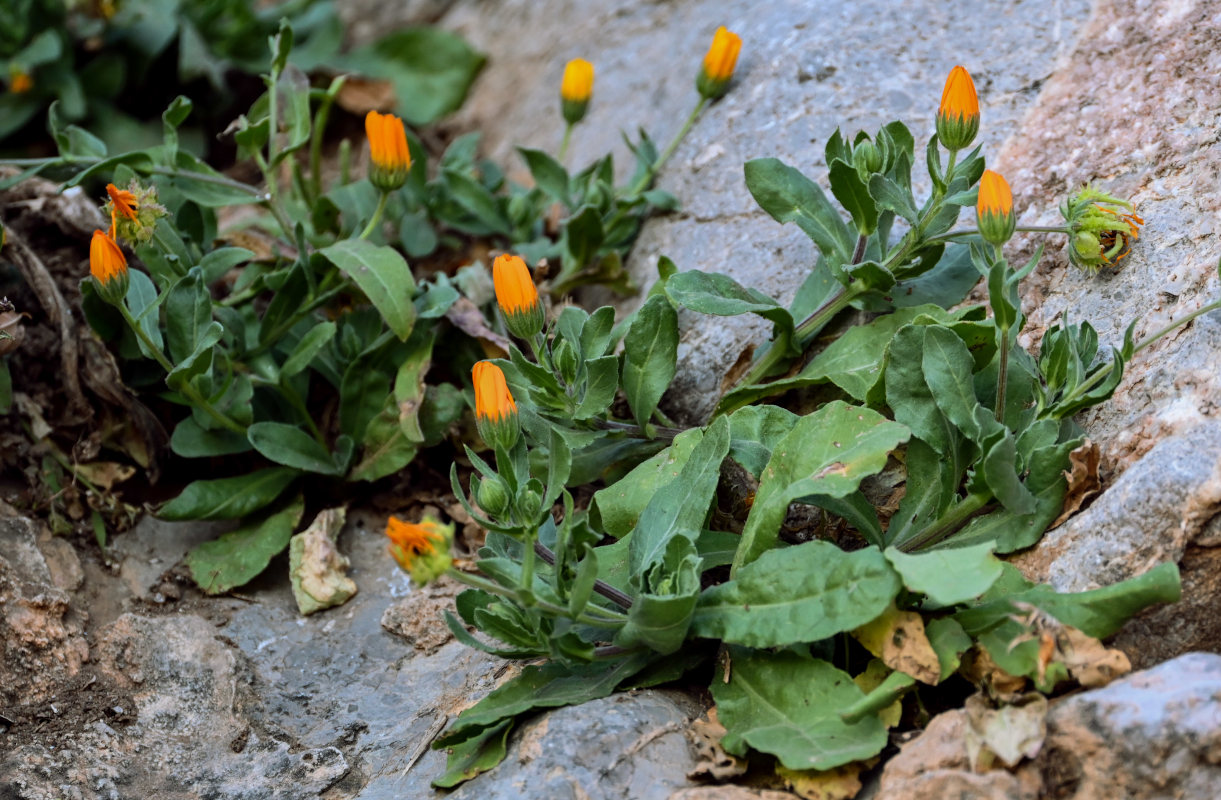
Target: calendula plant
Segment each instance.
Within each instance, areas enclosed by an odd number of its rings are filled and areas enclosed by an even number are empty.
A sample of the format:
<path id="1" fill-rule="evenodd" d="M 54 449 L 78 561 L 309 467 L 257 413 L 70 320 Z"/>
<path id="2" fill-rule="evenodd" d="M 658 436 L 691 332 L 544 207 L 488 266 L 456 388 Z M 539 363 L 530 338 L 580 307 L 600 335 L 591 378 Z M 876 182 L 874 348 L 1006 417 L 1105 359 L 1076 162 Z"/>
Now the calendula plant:
<path id="1" fill-rule="evenodd" d="M 819 259 L 790 307 L 722 275 L 662 267 L 660 280 L 640 310 L 617 324 L 613 310 L 566 307 L 548 323 L 525 265 L 511 255 L 497 260 L 495 287 L 502 315 L 514 338 L 508 358 L 478 362 L 473 373 L 479 431 L 492 456 L 466 448 L 475 473 L 464 487 L 455 466 L 452 486 L 471 516 L 489 532 L 472 574 L 451 561 L 440 523 L 390 521 L 391 552 L 418 582 L 444 574 L 468 585 L 446 622 L 459 641 L 506 658 L 541 658 L 456 717 L 433 746 L 449 751 L 449 769 L 434 785 L 450 787 L 498 763 L 516 720 L 526 713 L 671 681 L 712 662 L 710 689 L 730 754 L 767 753 L 782 772 L 817 773 L 874 759 L 889 742 L 888 730 L 918 720 L 925 703 L 957 674 L 1002 699 L 1025 684 L 1047 693 L 1066 681 L 1096 682 L 1081 654 L 1143 607 L 1179 597 L 1178 571 L 1172 563 L 1108 588 L 1068 595 L 1032 583 L 996 556 L 1033 545 L 1064 507 L 1070 456 L 1085 440 L 1071 416 L 1112 396 L 1129 358 L 1166 331 L 1135 344 L 1130 334 L 1103 359 L 1090 324 L 1061 322 L 1047 330 L 1037 357 L 1017 343 L 1024 323 L 1017 290 L 1042 253 L 1015 269 L 1003 251 L 1018 226 L 1008 183 L 969 148 L 979 129 L 979 103 L 969 74 L 958 66 L 950 74 L 925 160 L 933 189 L 922 201 L 913 196 L 914 138 L 900 121 L 847 141 L 838 131 L 827 144 L 828 181 L 838 209 L 811 178 L 773 158 L 746 163 L 745 182 L 764 210 L 808 233 Z M 759 314 L 775 325 L 772 340 L 702 426 L 680 431 L 666 425 L 657 405 L 676 371 L 679 307 L 715 315 Z M 1101 196 L 1090 189 L 1068 200 L 1064 233 L 1082 247 Z M 850 305 L 875 313 L 832 339 L 819 334 Z M 805 415 L 753 401 L 799 389 L 807 393 Z M 816 512 L 822 524 L 794 532 L 788 522 L 795 506 Z M 587 508 L 579 508 L 571 489 L 603 479 Z M 987 288 L 987 305 L 959 305 L 981 277 Z M 952 231 L 963 207 L 975 206 L 977 228 Z M 700 78 L 703 87 L 717 75 L 711 55 Z M 1089 258 L 1113 258 L 1101 241 Z"/>
<path id="2" fill-rule="evenodd" d="M 328 181 L 322 166 L 323 141 L 344 77 L 316 89 L 292 60 L 293 28 L 284 21 L 273 37 L 265 93 L 227 129 L 240 154 L 262 174 L 262 185 L 245 184 L 214 169 L 181 145 L 178 132 L 194 105 L 181 96 L 164 113 L 161 145 L 112 153 L 100 139 L 66 121 L 61 105 L 52 105 L 48 121 L 60 154 L 53 158 L 8 160 L 32 173 L 67 174 L 66 187 L 105 182 L 107 229 L 95 231 L 89 248 L 91 277 L 81 284 L 85 317 L 122 360 L 126 380 L 167 411 L 171 451 L 184 459 L 211 459 L 207 477 L 194 481 L 154 512 L 163 519 L 240 519 L 239 528 L 192 551 L 187 562 L 197 583 L 208 593 L 225 592 L 254 578 L 287 543 L 311 495 L 338 481 L 375 481 L 395 473 L 458 427 L 468 405 L 462 367 L 447 374 L 444 364 L 426 381 L 438 345 L 455 364 L 469 365 L 505 338 L 477 309 L 492 299 L 484 284 L 528 286 L 531 297 L 517 296 L 524 322 L 511 315 L 509 329 L 542 328 L 543 310 L 524 260 L 497 258 L 489 281 L 485 265 L 473 264 L 452 277 L 439 267 L 466 252 L 508 247 L 560 265 L 549 286 L 553 294 L 584 282 L 607 280 L 625 288 L 622 259 L 645 215 L 676 200 L 652 186 L 657 171 L 712 96 L 704 93 L 683 129 L 660 156 L 646 136 L 634 146 L 638 168 L 628 186 L 616 186 L 610 155 L 573 176 L 542 150 L 521 150 L 537 182 L 532 188 L 510 184 L 496 165 L 476 157 L 476 136 L 459 137 L 430 168 L 428 153 L 398 115 L 370 111 L 364 120 L 370 155 L 367 176 L 352 176 L 350 142 L 339 143 L 337 177 Z M 603 361 L 591 368 L 575 353 L 557 352 L 558 364 L 578 370 L 567 380 L 598 382 L 582 421 L 611 403 L 617 378 L 608 379 L 610 328 L 601 336 Z M 567 141 L 591 99 L 593 71 L 580 65 L 567 69 L 560 100 Z M 246 231 L 221 230 L 216 210 L 247 205 Z M 432 279 L 418 282 L 406 258 L 435 257 Z M 723 80 L 713 88 L 723 93 L 734 64 L 716 44 Z"/>

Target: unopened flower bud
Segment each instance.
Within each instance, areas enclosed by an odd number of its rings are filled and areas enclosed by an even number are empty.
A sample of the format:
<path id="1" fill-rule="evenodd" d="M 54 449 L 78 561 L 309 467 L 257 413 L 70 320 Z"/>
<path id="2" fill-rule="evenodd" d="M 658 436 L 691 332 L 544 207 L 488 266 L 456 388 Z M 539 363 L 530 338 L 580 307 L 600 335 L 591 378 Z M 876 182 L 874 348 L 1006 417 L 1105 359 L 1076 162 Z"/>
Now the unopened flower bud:
<path id="1" fill-rule="evenodd" d="M 96 291 L 101 298 L 112 305 L 117 305 L 123 303 L 128 290 L 129 279 L 126 259 L 122 251 L 110 235 L 100 230 L 95 230 L 90 246 L 90 270 Z"/>
<path id="2" fill-rule="evenodd" d="M 980 114 L 978 99 L 974 84 L 967 70 L 960 66 L 955 66 L 947 77 L 936 120 L 936 129 L 939 142 L 948 149 L 954 151 L 966 148 L 973 142 L 979 130 Z"/>
<path id="3" fill-rule="evenodd" d="M 977 223 L 981 236 L 987 241 L 995 245 L 1005 244 L 1013 234 L 1016 224 L 1011 190 L 1003 177 L 994 171 L 985 170 L 980 180 L 977 204 Z"/>
<path id="4" fill-rule="evenodd" d="M 853 165 L 863 177 L 881 171 L 883 164 L 882 153 L 872 141 L 864 140 L 853 149 Z"/>
<path id="5" fill-rule="evenodd" d="M 527 266 L 521 257 L 503 253 L 495 259 L 493 265 L 493 280 L 497 301 L 509 331 L 518 338 L 529 339 L 541 331 L 545 322 L 543 307 Z"/>
<path id="6" fill-rule="evenodd" d="M 369 111 L 365 121 L 372 165 L 369 174 L 369 178 L 373 185 L 383 192 L 391 192 L 405 185 L 411 165 L 411 159 L 402 120 L 392 114 L 381 114 L 375 111 Z"/>
<path id="7" fill-rule="evenodd" d="M 697 89 L 701 96 L 710 100 L 719 98 L 726 93 L 735 70 L 742 43 L 740 37 L 721 26 L 716 31 L 697 78 Z"/>
<path id="8" fill-rule="evenodd" d="M 474 365 L 472 373 L 475 395 L 477 428 L 485 442 L 494 447 L 498 445 L 508 450 L 515 444 L 520 433 L 520 424 L 516 404 L 508 388 L 503 371 L 490 361 L 480 361 Z"/>
<path id="9" fill-rule="evenodd" d="M 531 479 L 519 489 L 516 506 L 520 519 L 525 520 L 533 520 L 537 518 L 542 509 L 542 494 L 543 488 L 541 482 L 536 479 Z"/>
<path id="10" fill-rule="evenodd" d="M 562 378 L 567 384 L 575 383 L 578 366 L 577 354 L 569 342 L 565 339 L 560 341 L 559 345 L 555 348 L 553 355 L 554 362 Z"/>
<path id="11" fill-rule="evenodd" d="M 594 66 L 589 61 L 577 58 L 568 62 L 564 71 L 561 86 L 561 99 L 562 113 L 566 122 L 571 125 L 576 124 L 585 116 L 592 93 L 594 81 Z"/>
<path id="12" fill-rule="evenodd" d="M 477 502 L 482 509 L 494 518 L 503 515 L 508 508 L 510 499 L 507 484 L 499 475 L 481 480 L 476 495 Z"/>

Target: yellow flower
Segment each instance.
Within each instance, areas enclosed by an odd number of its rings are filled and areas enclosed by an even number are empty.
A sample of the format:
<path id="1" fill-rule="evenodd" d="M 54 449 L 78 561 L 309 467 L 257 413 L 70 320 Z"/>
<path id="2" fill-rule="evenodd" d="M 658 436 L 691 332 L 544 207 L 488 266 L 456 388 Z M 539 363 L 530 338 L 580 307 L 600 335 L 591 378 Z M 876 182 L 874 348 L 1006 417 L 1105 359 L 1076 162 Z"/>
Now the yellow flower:
<path id="1" fill-rule="evenodd" d="M 10 72 L 9 91 L 14 94 L 22 94 L 30 91 L 33 87 L 33 81 L 31 75 L 20 69 L 15 69 Z"/>
<path id="2" fill-rule="evenodd" d="M 404 571 L 408 572 L 417 585 L 425 585 L 446 571 L 452 562 L 449 549 L 453 536 L 453 525 L 444 525 L 429 517 L 425 517 L 420 523 L 405 522 L 395 517 L 390 517 L 387 522 L 386 535 L 390 539 L 389 552 Z"/>
<path id="3" fill-rule="evenodd" d="M 715 99 L 725 94 L 734 72 L 742 44 L 740 37 L 721 26 L 716 31 L 697 79 L 697 89 L 702 96 L 708 99 Z"/>
<path id="4" fill-rule="evenodd" d="M 485 360 L 475 364 L 472 370 L 472 380 L 474 385 L 476 424 L 482 438 L 492 447 L 501 446 L 507 451 L 516 442 L 520 429 L 517 407 L 506 381 L 503 371 L 493 363 Z"/>
<path id="5" fill-rule="evenodd" d="M 968 147 L 976 137 L 979 129 L 980 115 L 978 99 L 974 84 L 967 70 L 961 66 L 955 66 L 951 71 L 945 83 L 936 121 L 936 130 L 939 141 L 949 150 L 958 150 Z"/>
<path id="6" fill-rule="evenodd" d="M 497 301 L 510 332 L 522 339 L 533 337 L 541 331 L 544 323 L 543 307 L 527 266 L 521 257 L 502 253 L 493 261 L 493 280 Z"/>
<path id="7" fill-rule="evenodd" d="M 369 111 L 365 122 L 372 164 L 369 178 L 374 185 L 385 192 L 396 190 L 405 183 L 411 166 L 411 159 L 402 120 L 391 114 L 381 114 L 375 111 Z"/>
<path id="8" fill-rule="evenodd" d="M 90 246 L 90 272 L 99 295 L 108 302 L 115 304 L 122 302 L 127 292 L 129 279 L 126 259 L 122 251 L 111 236 L 100 230 L 95 230 Z"/>
<path id="9" fill-rule="evenodd" d="M 1013 234 L 1016 222 L 1013 210 L 1013 200 L 1011 190 L 1005 179 L 999 174 L 990 170 L 985 170 L 979 184 L 977 204 L 977 220 L 979 231 L 984 239 L 996 245 L 1004 244 Z"/>
<path id="10" fill-rule="evenodd" d="M 562 115 L 569 125 L 578 123 L 585 115 L 592 92 L 594 80 L 594 65 L 588 61 L 580 58 L 568 61 L 563 74 L 561 86 Z"/>

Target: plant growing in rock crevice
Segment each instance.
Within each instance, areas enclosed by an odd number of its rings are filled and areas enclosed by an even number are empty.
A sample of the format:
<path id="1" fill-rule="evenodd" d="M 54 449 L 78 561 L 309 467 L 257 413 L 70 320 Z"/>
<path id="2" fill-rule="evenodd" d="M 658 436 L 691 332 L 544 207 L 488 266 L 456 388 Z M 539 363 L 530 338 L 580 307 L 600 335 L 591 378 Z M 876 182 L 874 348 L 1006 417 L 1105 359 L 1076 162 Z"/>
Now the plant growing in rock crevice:
<path id="1" fill-rule="evenodd" d="M 746 185 L 767 213 L 808 233 L 820 258 L 790 307 L 718 273 L 678 272 L 663 258 L 651 296 L 635 314 L 616 325 L 612 309 L 564 308 L 548 327 L 508 325 L 525 346 L 510 345 L 508 358 L 476 364 L 476 408 L 497 426 L 480 428 L 492 459 L 466 448 L 476 472 L 466 489 L 453 471 L 453 489 L 488 535 L 473 575 L 450 564 L 448 574 L 470 586 L 447 619 L 453 635 L 469 645 L 508 658 L 545 657 L 460 714 L 434 745 L 450 752 L 449 770 L 435 785 L 452 786 L 499 762 L 510 727 L 523 713 L 677 679 L 702 663 L 715 662 L 710 686 L 730 753 L 766 752 L 785 770 L 818 772 L 866 761 L 882 751 L 891 729 L 923 706 L 904 703 L 963 675 L 1001 699 L 1028 683 L 1046 693 L 1069 679 L 1089 684 L 1103 674 L 1085 653 L 1113 665 L 1123 662 L 1096 643 L 1146 605 L 1178 599 L 1178 570 L 1171 563 L 1107 589 L 1065 595 L 1031 583 L 996 556 L 1033 545 L 1064 507 L 1071 454 L 1085 442 L 1073 414 L 1110 398 L 1139 345 L 1130 336 L 1101 361 L 1094 328 L 1065 321 L 1047 331 L 1037 357 L 1017 344 L 1024 322 L 1017 289 L 1042 253 L 1015 269 L 1003 251 L 1018 225 L 1008 184 L 970 146 L 978 129 L 978 104 L 966 70 L 954 69 L 925 155 L 933 191 L 920 203 L 911 192 L 915 140 L 900 121 L 847 141 L 837 132 L 827 144 L 828 180 L 847 220 L 811 178 L 773 158 L 746 163 Z M 656 408 L 676 369 L 679 307 L 714 315 L 758 314 L 774 324 L 773 338 L 700 427 L 676 431 Z M 781 532 L 794 505 L 817 508 L 847 533 L 839 542 L 787 536 Z M 737 521 L 716 512 L 729 463 L 756 483 Z M 864 485 L 896 461 L 906 474 L 904 492 L 872 503 Z M 815 410 L 803 416 L 757 400 L 798 389 L 817 390 Z M 829 342 L 817 337 L 849 306 L 877 313 Z M 604 478 L 588 509 L 578 509 L 569 488 Z M 515 315 L 524 289 L 497 284 L 503 313 Z M 981 277 L 987 288 L 987 306 L 958 305 Z M 962 207 L 975 205 L 978 229 L 952 230 Z M 1083 214 L 1073 212 L 1060 232 L 1082 244 Z M 1073 210 L 1100 198 L 1087 191 L 1065 204 Z M 621 393 L 631 420 L 612 413 Z"/>

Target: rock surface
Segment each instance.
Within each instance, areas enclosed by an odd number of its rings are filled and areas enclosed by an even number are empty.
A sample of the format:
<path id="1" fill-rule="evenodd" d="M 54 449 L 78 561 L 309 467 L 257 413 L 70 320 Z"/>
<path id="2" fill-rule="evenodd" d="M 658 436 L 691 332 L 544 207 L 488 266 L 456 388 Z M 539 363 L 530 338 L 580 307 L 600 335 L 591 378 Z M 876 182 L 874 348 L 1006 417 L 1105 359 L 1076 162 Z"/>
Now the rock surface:
<path id="1" fill-rule="evenodd" d="M 1177 798 L 1181 800 L 1211 800 L 1221 793 L 1221 655 L 1194 653 L 1127 677 L 1104 688 L 1070 696 L 1053 703 L 1047 717 L 1048 734 L 1037 757 L 1020 765 L 1013 773 L 1001 770 L 973 773 L 968 769 L 964 711 L 949 711 L 933 719 L 923 735 L 908 743 L 884 768 L 877 800 L 923 800 L 927 798 L 994 798 L 998 800 L 1032 800 L 1049 797 L 1078 800 L 1097 798 Z"/>

